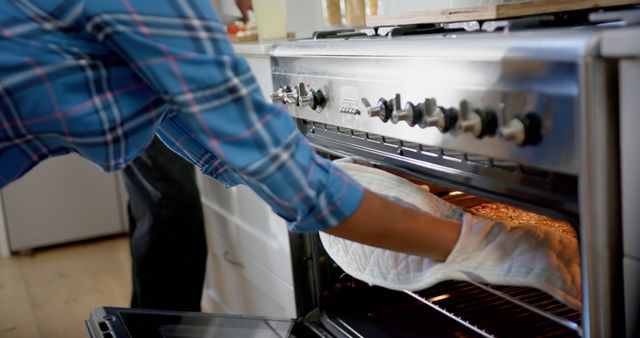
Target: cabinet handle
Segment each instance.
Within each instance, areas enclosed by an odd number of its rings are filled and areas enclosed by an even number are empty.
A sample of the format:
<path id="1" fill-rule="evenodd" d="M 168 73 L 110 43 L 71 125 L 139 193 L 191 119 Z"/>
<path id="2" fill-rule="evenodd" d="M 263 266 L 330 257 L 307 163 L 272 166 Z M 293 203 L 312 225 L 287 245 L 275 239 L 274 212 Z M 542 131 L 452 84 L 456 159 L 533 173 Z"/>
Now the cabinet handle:
<path id="1" fill-rule="evenodd" d="M 241 268 L 245 268 L 244 267 L 243 263 L 233 258 L 232 259 L 232 254 L 228 251 L 230 250 L 225 250 L 223 254 L 223 258 L 229 263 L 233 265 L 237 266 Z"/>

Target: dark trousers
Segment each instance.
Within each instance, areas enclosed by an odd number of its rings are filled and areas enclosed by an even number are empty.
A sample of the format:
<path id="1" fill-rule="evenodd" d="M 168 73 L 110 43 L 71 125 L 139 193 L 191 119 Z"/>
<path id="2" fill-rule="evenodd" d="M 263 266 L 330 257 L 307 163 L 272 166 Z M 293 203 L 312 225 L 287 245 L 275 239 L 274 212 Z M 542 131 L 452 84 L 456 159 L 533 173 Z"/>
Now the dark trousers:
<path id="1" fill-rule="evenodd" d="M 130 226 L 130 242 L 132 261 L 132 274 L 133 280 L 132 307 L 170 310 L 199 311 L 205 271 L 206 257 L 206 246 L 203 215 L 193 166 L 169 150 L 157 137 L 145 152 L 124 169 L 125 185 L 129 195 L 128 211 Z"/>

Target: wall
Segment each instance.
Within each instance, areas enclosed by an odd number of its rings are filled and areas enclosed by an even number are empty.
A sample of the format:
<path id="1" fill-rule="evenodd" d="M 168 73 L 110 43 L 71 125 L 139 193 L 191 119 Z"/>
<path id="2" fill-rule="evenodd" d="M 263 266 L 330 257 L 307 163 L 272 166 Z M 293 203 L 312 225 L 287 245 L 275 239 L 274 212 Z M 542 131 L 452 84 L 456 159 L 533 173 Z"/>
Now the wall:
<path id="1" fill-rule="evenodd" d="M 287 27 L 288 31 L 296 33 L 297 37 L 309 37 L 315 31 L 328 29 L 324 22 L 322 15 L 322 0 L 287 0 Z M 380 13 L 393 13 L 423 10 L 466 6 L 515 1 L 521 0 L 450 0 L 446 1 L 440 0 L 379 0 Z M 231 17 L 240 15 L 233 0 L 210 0 L 221 9 L 221 14 L 225 17 Z"/>
<path id="2" fill-rule="evenodd" d="M 287 0 L 287 28 L 289 32 L 296 32 L 296 37 L 309 37 L 315 31 L 328 29 L 324 22 L 322 11 L 321 0 Z"/>
<path id="3" fill-rule="evenodd" d="M 482 5 L 501 3 L 521 1 L 523 0 L 450 0 L 446 1 L 438 0 L 380 0 L 380 10 L 384 13 L 390 13 L 405 12 L 417 10 L 423 10 L 462 7 Z"/>

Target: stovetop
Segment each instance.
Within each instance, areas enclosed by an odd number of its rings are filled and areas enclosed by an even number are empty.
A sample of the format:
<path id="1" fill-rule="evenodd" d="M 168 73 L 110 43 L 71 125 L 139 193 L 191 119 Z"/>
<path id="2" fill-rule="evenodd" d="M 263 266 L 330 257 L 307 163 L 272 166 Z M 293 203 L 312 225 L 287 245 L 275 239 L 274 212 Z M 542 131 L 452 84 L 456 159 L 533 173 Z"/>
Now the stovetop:
<path id="1" fill-rule="evenodd" d="M 475 20 L 460 22 L 405 25 L 356 28 L 342 28 L 315 32 L 312 36 L 313 40 L 333 39 L 364 40 L 390 39 L 402 36 L 415 35 L 447 34 L 463 32 L 506 32 L 550 28 L 596 26 L 626 26 L 640 24 L 640 6 L 629 6 L 622 8 L 591 10 L 585 10 L 515 18 L 498 20 Z"/>

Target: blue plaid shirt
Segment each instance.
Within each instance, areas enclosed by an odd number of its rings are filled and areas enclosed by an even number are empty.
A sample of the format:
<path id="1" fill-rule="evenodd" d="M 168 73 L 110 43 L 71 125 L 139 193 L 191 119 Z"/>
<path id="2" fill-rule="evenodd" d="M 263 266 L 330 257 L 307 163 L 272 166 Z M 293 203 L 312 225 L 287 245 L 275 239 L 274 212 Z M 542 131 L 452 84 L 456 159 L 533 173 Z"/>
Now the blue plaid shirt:
<path id="1" fill-rule="evenodd" d="M 337 224 L 352 214 L 362 201 L 363 189 L 343 172 L 315 153 L 288 114 L 280 107 L 265 101 L 245 60 L 234 53 L 225 31 L 208 0 L 93 0 L 4 0 L 0 5 L 0 188 L 16 180 L 41 161 L 52 156 L 76 152 L 108 171 L 120 169 L 142 152 L 156 134 L 172 149 L 199 168 L 203 173 L 229 185 L 241 183 L 249 186 L 286 220 L 293 231 L 317 231 Z"/>

